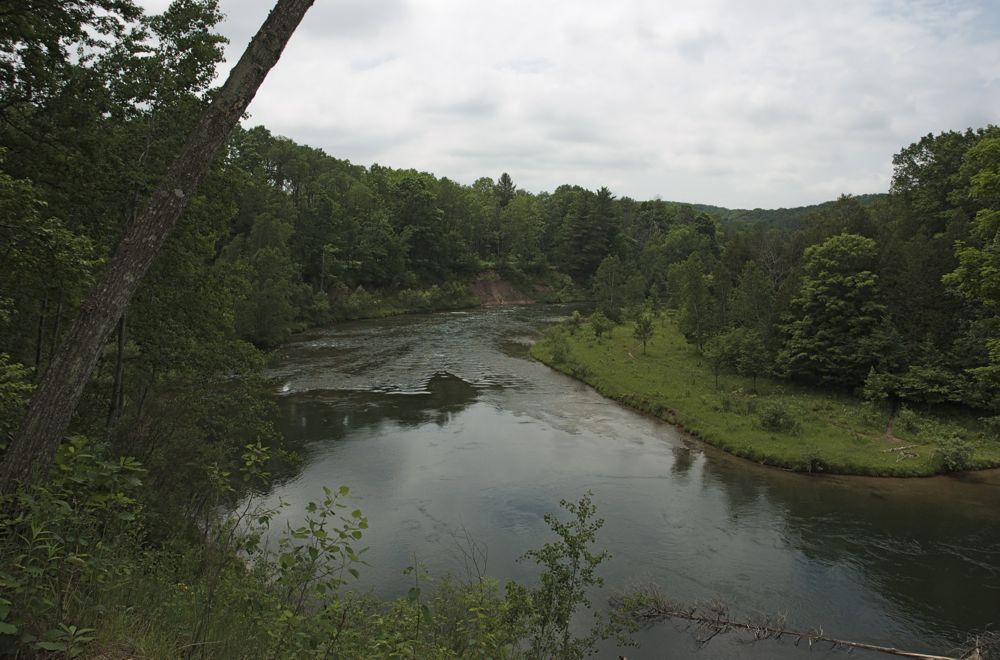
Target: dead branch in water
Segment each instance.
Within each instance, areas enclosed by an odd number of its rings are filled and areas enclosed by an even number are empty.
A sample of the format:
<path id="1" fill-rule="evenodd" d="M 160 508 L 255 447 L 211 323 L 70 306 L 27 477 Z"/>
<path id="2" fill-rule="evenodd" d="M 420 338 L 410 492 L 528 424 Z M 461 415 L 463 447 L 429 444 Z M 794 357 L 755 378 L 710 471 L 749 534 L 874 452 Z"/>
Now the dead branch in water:
<path id="1" fill-rule="evenodd" d="M 788 628 L 784 616 L 771 617 L 760 615 L 741 619 L 732 614 L 728 605 L 718 600 L 694 605 L 683 605 L 669 601 L 655 586 L 644 586 L 623 594 L 612 595 L 609 600 L 612 607 L 621 611 L 639 623 L 652 623 L 670 620 L 684 620 L 695 629 L 697 641 L 703 645 L 718 635 L 733 632 L 748 633 L 754 642 L 768 639 L 779 640 L 783 638 L 793 639 L 796 646 L 805 640 L 810 648 L 815 644 L 830 644 L 831 648 L 860 649 L 919 660 L 987 660 L 1000 658 L 1000 633 L 989 632 L 971 639 L 966 648 L 960 650 L 958 656 L 944 656 L 908 651 L 896 648 L 840 639 L 826 634 L 821 627 L 807 632 Z"/>

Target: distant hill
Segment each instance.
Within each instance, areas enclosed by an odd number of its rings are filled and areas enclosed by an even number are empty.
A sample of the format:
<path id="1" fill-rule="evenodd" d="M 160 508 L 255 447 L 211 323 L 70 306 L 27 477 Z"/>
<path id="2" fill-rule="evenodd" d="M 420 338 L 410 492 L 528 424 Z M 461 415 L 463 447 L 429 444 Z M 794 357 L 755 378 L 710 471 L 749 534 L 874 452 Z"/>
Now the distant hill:
<path id="1" fill-rule="evenodd" d="M 698 211 L 702 211 L 714 216 L 725 224 L 747 224 L 766 223 L 784 226 L 798 225 L 801 221 L 813 214 L 827 209 L 837 203 L 834 199 L 823 203 L 801 207 L 770 209 L 734 209 L 704 204 L 687 204 Z M 870 206 L 887 195 L 883 193 L 875 193 L 852 196 L 856 200 L 864 206 Z"/>

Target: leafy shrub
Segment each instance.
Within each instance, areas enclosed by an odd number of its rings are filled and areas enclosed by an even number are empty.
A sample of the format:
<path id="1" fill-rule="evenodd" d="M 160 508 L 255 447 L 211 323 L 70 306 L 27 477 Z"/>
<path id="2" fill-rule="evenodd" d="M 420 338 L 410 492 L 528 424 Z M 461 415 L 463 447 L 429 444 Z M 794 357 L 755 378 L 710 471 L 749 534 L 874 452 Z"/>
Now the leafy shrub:
<path id="1" fill-rule="evenodd" d="M 901 428 L 908 432 L 915 433 L 920 431 L 921 427 L 921 421 L 918 415 L 912 410 L 905 406 L 901 406 L 897 414 L 896 418 Z"/>
<path id="2" fill-rule="evenodd" d="M 395 299 L 396 304 L 402 309 L 414 311 L 424 311 L 430 307 L 432 298 L 432 291 L 428 290 L 408 289 L 403 289 L 396 294 Z"/>
<path id="3" fill-rule="evenodd" d="M 361 286 L 359 286 L 337 305 L 333 307 L 340 317 L 353 318 L 368 315 L 383 302 L 376 296 L 366 290 Z"/>
<path id="4" fill-rule="evenodd" d="M 801 467 L 802 471 L 810 473 L 817 473 L 826 471 L 828 467 L 826 461 L 822 457 L 818 449 L 813 448 L 807 452 L 803 457 L 803 461 Z"/>
<path id="5" fill-rule="evenodd" d="M 577 330 L 579 329 L 583 322 L 583 318 L 579 310 L 574 310 L 565 322 L 566 327 L 571 335 L 575 335 Z"/>
<path id="6" fill-rule="evenodd" d="M 774 403 L 768 405 L 762 409 L 758 417 L 759 427 L 769 432 L 796 434 L 801 430 L 800 424 L 782 403 Z"/>
<path id="7" fill-rule="evenodd" d="M 872 427 L 884 426 L 888 415 L 882 410 L 882 406 L 871 401 L 865 401 L 860 407 L 860 419 L 865 426 Z"/>
<path id="8" fill-rule="evenodd" d="M 972 459 L 974 448 L 972 444 L 956 435 L 950 435 L 942 440 L 933 455 L 934 463 L 939 471 L 948 473 L 962 471 L 972 467 Z"/>
<path id="9" fill-rule="evenodd" d="M 93 630 L 75 625 L 87 614 L 89 597 L 101 584 L 121 577 L 132 569 L 131 563 L 119 557 L 120 547 L 135 542 L 136 531 L 134 522 L 141 511 L 136 495 L 144 472 L 133 459 L 109 460 L 85 438 L 76 436 L 60 447 L 48 481 L 12 497 L 13 502 L 3 502 L 0 517 L 0 556 L 7 558 L 0 579 L 4 594 L 0 604 L 0 656 L 13 652 L 11 645 L 18 642 L 23 650 L 63 653 L 63 657 L 78 657 L 94 638 Z"/>
<path id="10" fill-rule="evenodd" d="M 996 416 L 979 418 L 983 424 L 989 437 L 995 439 L 1000 439 L 1000 415 Z"/>
<path id="11" fill-rule="evenodd" d="M 589 366 L 576 360 L 570 360 L 567 364 L 570 374 L 579 379 L 583 380 L 590 376 L 592 372 Z"/>
<path id="12" fill-rule="evenodd" d="M 606 332 L 610 334 L 615 324 L 602 312 L 598 311 L 593 314 L 590 319 L 591 326 L 595 335 L 599 340 Z"/>
<path id="13" fill-rule="evenodd" d="M 521 623 L 529 646 L 527 657 L 573 659 L 587 657 L 595 651 L 597 640 L 615 637 L 620 643 L 629 644 L 627 637 L 629 628 L 623 619 L 605 620 L 598 612 L 594 613 L 595 624 L 587 635 L 574 637 L 571 622 L 580 607 L 591 609 L 588 591 L 593 587 L 603 586 L 603 579 L 596 574 L 597 567 L 611 556 L 607 551 L 593 552 L 597 532 L 603 525 L 603 519 L 594 519 L 596 509 L 591 501 L 592 493 L 588 492 L 576 503 L 563 500 L 559 503 L 571 515 L 565 522 L 550 513 L 543 516 L 558 539 L 526 553 L 521 560 L 531 559 L 543 569 L 536 587 L 526 587 L 515 582 L 508 582 L 506 589 L 513 617 Z"/>
<path id="14" fill-rule="evenodd" d="M 0 353 L 0 448 L 6 446 L 7 435 L 15 430 L 24 412 L 29 397 L 33 389 L 30 370 L 19 363 L 11 361 L 10 356 L 4 353 Z"/>
<path id="15" fill-rule="evenodd" d="M 570 348 L 565 335 L 559 327 L 552 327 L 546 331 L 544 337 L 549 346 L 554 364 L 564 364 L 570 359 Z"/>

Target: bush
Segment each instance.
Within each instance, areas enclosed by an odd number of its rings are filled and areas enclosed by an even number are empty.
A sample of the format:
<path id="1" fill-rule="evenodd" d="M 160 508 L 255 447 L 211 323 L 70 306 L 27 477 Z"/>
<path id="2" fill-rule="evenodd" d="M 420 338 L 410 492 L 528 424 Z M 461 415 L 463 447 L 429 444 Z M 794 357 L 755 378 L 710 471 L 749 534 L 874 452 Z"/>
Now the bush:
<path id="1" fill-rule="evenodd" d="M 984 417 L 979 419 L 984 425 L 989 436 L 995 439 L 1000 439 L 1000 416 L 994 416 L 990 417 Z"/>
<path id="2" fill-rule="evenodd" d="M 0 501 L 0 554 L 6 561 L 0 580 L 4 595 L 0 599 L 0 656 L 60 651 L 62 657 L 78 657 L 94 639 L 94 629 L 76 625 L 92 615 L 90 601 L 92 594 L 108 581 L 121 581 L 136 567 L 126 551 L 138 543 L 139 531 L 134 523 L 142 509 L 136 498 L 144 471 L 133 459 L 106 459 L 103 450 L 77 435 L 60 447 L 48 480 Z"/>
<path id="3" fill-rule="evenodd" d="M 803 457 L 803 462 L 801 466 L 802 471 L 810 473 L 817 473 L 826 471 L 828 467 L 826 461 L 822 457 L 819 450 L 814 448 L 808 451 Z"/>
<path id="4" fill-rule="evenodd" d="M 591 316 L 590 320 L 591 326 L 596 338 L 600 339 L 605 333 L 610 333 L 615 325 L 606 315 L 599 311 L 597 311 Z"/>
<path id="5" fill-rule="evenodd" d="M 864 425 L 870 427 L 875 427 L 884 426 L 889 413 L 884 410 L 885 406 L 869 401 L 865 401 L 860 408 L 859 418 Z"/>
<path id="6" fill-rule="evenodd" d="M 585 364 L 576 360 L 568 360 L 567 366 L 571 375 L 579 379 L 584 380 L 592 374 L 591 369 Z"/>
<path id="7" fill-rule="evenodd" d="M 512 581 L 507 583 L 506 590 L 511 615 L 518 623 L 528 644 L 528 658 L 559 658 L 567 660 L 587 657 L 596 651 L 596 641 L 613 637 L 623 644 L 630 644 L 628 633 L 632 627 L 622 618 L 605 619 L 599 612 L 593 612 L 594 625 L 586 635 L 576 637 L 570 623 L 581 609 L 592 609 L 588 593 L 593 587 L 603 587 L 603 579 L 597 575 L 597 567 L 611 557 L 607 551 L 595 552 L 592 548 L 598 531 L 603 525 L 603 519 L 595 518 L 596 509 L 591 500 L 592 495 L 589 491 L 576 503 L 563 500 L 560 504 L 569 515 L 568 520 L 561 520 L 550 513 L 543 516 L 558 539 L 544 544 L 542 548 L 525 553 L 521 560 L 532 560 L 542 569 L 537 586 L 527 587 Z"/>
<path id="8" fill-rule="evenodd" d="M 933 456 L 935 465 L 940 472 L 950 473 L 966 470 L 972 467 L 972 459 L 974 448 L 972 444 L 956 435 L 951 435 L 941 441 Z"/>
<path id="9" fill-rule="evenodd" d="M 579 310 L 574 310 L 570 316 L 566 320 L 565 324 L 570 334 L 575 335 L 577 330 L 579 329 L 583 322 L 583 318 Z"/>
<path id="10" fill-rule="evenodd" d="M 29 397 L 33 389 L 30 370 L 20 363 L 13 362 L 8 354 L 0 353 L 0 448 L 5 447 L 8 434 L 13 433 L 25 411 Z"/>
<path id="11" fill-rule="evenodd" d="M 921 426 L 919 416 L 912 410 L 905 406 L 902 406 L 897 413 L 897 419 L 902 429 L 908 432 L 916 433 L 920 431 Z"/>
<path id="12" fill-rule="evenodd" d="M 788 411 L 782 403 L 775 403 L 767 406 L 762 409 L 759 415 L 758 420 L 760 428 L 770 432 L 796 434 L 801 430 L 800 422 Z"/>

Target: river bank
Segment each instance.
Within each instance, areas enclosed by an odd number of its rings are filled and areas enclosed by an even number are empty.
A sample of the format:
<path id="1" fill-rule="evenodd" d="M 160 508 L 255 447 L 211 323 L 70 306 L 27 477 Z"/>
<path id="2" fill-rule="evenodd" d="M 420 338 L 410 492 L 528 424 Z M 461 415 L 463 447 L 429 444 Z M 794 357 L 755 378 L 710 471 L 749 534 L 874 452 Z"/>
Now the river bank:
<path id="1" fill-rule="evenodd" d="M 738 456 L 763 464 L 796 471 L 875 476 L 910 477 L 1000 466 L 1000 444 L 971 413 L 955 413 L 948 417 L 905 409 L 892 419 L 887 412 L 847 395 L 794 385 L 785 381 L 757 378 L 756 389 L 751 379 L 730 374 L 716 375 L 694 346 L 689 345 L 671 320 L 659 321 L 645 353 L 632 335 L 632 325 L 619 326 L 599 340 L 587 324 L 572 333 L 562 327 L 553 330 L 531 348 L 532 357 L 593 387 L 604 396 L 678 426 L 695 437 Z"/>
<path id="2" fill-rule="evenodd" d="M 467 280 L 455 280 L 426 287 L 416 287 L 397 290 L 367 290 L 362 287 L 331 296 L 331 321 L 341 321 L 386 318 L 400 315 L 465 310 L 485 306 L 517 304 L 577 302 L 586 298 L 586 292 L 576 287 L 568 277 L 554 271 L 534 276 L 488 269 Z"/>

